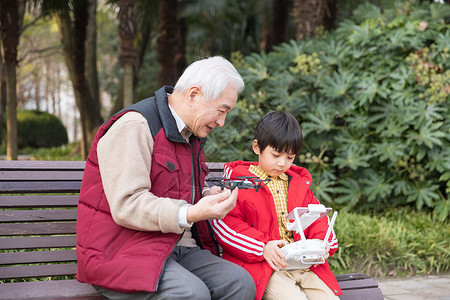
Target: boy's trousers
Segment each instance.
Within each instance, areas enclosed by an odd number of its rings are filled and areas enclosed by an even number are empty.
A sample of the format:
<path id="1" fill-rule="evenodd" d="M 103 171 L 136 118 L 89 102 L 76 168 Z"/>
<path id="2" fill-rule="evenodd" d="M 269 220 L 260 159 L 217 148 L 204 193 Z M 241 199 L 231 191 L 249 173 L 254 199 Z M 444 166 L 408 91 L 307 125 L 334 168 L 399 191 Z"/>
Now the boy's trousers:
<path id="1" fill-rule="evenodd" d="M 339 300 L 339 297 L 335 295 L 329 287 L 315 274 L 308 269 L 306 270 L 287 270 L 274 272 L 270 278 L 263 297 L 264 300 L 292 299 L 301 300 Z"/>

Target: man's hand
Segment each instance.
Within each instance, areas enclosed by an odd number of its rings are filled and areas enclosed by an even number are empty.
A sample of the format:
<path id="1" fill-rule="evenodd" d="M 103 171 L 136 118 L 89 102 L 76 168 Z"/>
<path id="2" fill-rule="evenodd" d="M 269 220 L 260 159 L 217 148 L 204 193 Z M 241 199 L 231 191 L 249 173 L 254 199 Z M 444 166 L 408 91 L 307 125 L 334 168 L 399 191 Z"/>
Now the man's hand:
<path id="1" fill-rule="evenodd" d="M 272 268 L 274 270 L 279 272 L 279 268 L 285 268 L 289 265 L 283 260 L 286 260 L 286 257 L 281 250 L 280 251 L 279 245 L 284 245 L 288 244 L 286 241 L 282 240 L 273 240 L 268 242 L 265 246 L 263 250 L 263 255 L 265 259 L 269 264 Z"/>
<path id="2" fill-rule="evenodd" d="M 238 193 L 238 189 L 234 189 L 232 193 L 229 189 L 225 189 L 222 191 L 211 188 L 207 196 L 200 199 L 198 203 L 188 208 L 187 217 L 187 223 L 195 222 L 200 220 L 217 219 L 222 219 L 235 207 Z"/>
<path id="3" fill-rule="evenodd" d="M 222 190 L 219 186 L 212 186 L 212 187 L 203 193 L 203 197 L 210 195 L 214 195 L 219 193 L 223 191 Z"/>

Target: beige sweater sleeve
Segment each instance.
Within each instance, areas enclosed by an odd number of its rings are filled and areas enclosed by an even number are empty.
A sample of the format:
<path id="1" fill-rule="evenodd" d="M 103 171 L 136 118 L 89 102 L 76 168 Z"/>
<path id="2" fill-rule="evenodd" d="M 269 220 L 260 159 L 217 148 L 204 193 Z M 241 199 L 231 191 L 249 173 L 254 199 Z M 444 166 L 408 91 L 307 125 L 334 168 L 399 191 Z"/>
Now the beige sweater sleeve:
<path id="1" fill-rule="evenodd" d="M 142 231 L 156 231 L 182 233 L 183 229 L 178 225 L 178 209 L 187 201 L 174 199 L 157 197 L 150 192 L 151 184 L 150 177 L 152 156 L 154 141 L 151 135 L 147 121 L 142 115 L 136 112 L 129 112 L 117 120 L 99 141 L 97 148 L 100 172 L 104 189 L 114 221 L 121 226 Z"/>

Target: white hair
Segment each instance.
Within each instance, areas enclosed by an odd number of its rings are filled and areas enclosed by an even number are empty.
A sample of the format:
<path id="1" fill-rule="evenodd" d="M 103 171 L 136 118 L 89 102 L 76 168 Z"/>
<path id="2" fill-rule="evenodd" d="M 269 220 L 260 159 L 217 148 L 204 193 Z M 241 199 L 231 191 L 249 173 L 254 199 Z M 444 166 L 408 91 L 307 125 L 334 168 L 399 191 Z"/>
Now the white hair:
<path id="1" fill-rule="evenodd" d="M 184 93 L 191 87 L 195 85 L 200 87 L 206 101 L 211 101 L 220 97 L 221 94 L 229 84 L 237 89 L 238 94 L 244 89 L 244 81 L 233 65 L 223 57 L 216 56 L 199 60 L 194 62 L 188 66 L 178 80 L 174 88 L 176 90 L 182 93 Z"/>

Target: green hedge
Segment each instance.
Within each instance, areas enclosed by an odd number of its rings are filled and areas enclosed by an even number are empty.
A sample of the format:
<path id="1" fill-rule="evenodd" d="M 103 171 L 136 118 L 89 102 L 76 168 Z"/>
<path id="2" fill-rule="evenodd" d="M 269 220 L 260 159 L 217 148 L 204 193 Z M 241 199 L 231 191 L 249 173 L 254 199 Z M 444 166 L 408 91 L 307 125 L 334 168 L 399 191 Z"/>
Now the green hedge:
<path id="1" fill-rule="evenodd" d="M 30 147 L 34 148 L 59 146 L 67 144 L 68 140 L 67 132 L 64 126 L 58 118 L 50 113 L 34 110 L 20 110 L 17 112 L 18 132 L 18 144 L 19 148 Z"/>
<path id="2" fill-rule="evenodd" d="M 450 18 L 450 5 L 424 2 L 420 5 L 406 2 L 382 13 L 374 4 L 366 3 L 355 10 L 352 18 L 342 22 L 336 31 L 307 40 L 283 44 L 270 53 L 254 54 L 244 58 L 238 52 L 232 57 L 246 83 L 246 87 L 234 111 L 229 114 L 224 128 L 213 131 L 206 146 L 207 161 L 256 160 L 250 148 L 254 129 L 261 116 L 270 110 L 286 110 L 295 115 L 301 123 L 304 134 L 304 148 L 296 163 L 309 169 L 314 179 L 313 192 L 321 201 L 349 207 L 370 208 L 415 204 L 417 210 L 424 207 L 433 208 L 443 221 L 449 215 L 450 167 L 450 73 L 449 66 L 450 32 L 448 22 Z"/>

